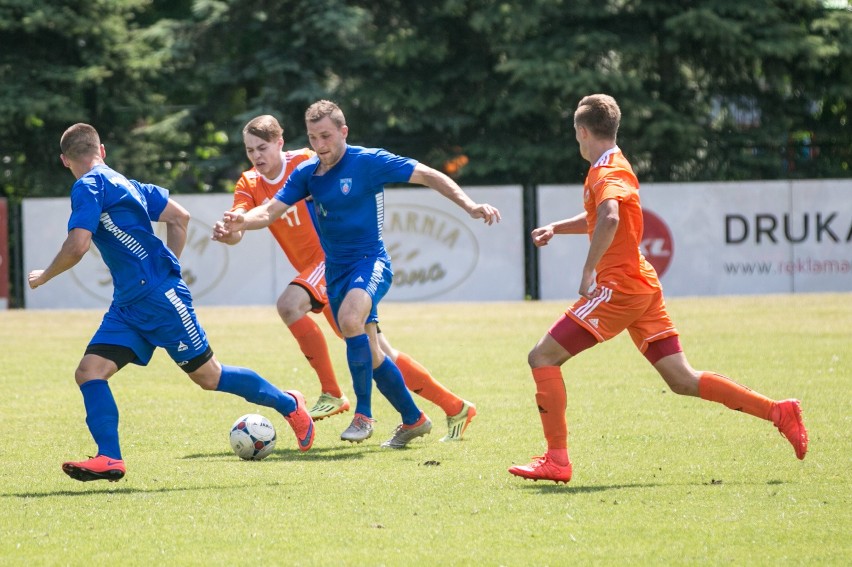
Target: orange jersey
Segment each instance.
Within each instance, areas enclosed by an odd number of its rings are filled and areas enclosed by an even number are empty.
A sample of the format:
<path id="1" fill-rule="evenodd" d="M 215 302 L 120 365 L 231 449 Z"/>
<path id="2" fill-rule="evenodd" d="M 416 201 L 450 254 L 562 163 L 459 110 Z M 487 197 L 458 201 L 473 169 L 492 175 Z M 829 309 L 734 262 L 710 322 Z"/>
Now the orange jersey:
<path id="1" fill-rule="evenodd" d="M 317 232 L 304 199 L 292 206 L 277 220 L 268 227 L 293 266 L 297 271 L 301 272 L 310 266 L 319 262 L 324 262 L 324 255 Z M 294 169 L 301 163 L 313 157 L 314 153 L 307 148 L 299 150 L 282 152 L 284 167 L 277 179 L 268 180 L 253 168 L 244 172 L 236 185 L 232 210 L 242 209 L 247 211 L 272 199 L 285 182 Z"/>
<path id="2" fill-rule="evenodd" d="M 654 293 L 662 288 L 655 270 L 642 254 L 640 248 L 643 232 L 643 219 L 639 193 L 638 179 L 618 146 L 606 151 L 590 168 L 584 186 L 584 205 L 587 215 L 588 232 L 591 239 L 597 220 L 597 208 L 606 199 L 616 199 L 619 203 L 619 223 L 613 240 L 596 267 L 596 283 L 627 294 L 643 294 Z"/>

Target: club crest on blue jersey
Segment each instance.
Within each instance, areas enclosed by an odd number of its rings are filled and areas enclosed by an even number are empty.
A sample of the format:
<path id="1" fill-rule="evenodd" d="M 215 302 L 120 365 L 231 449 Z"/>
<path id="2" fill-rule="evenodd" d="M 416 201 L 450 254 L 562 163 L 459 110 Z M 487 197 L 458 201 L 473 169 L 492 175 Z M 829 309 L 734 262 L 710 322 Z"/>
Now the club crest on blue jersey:
<path id="1" fill-rule="evenodd" d="M 340 178 L 340 189 L 343 194 L 346 195 L 349 193 L 352 187 L 352 178 Z"/>

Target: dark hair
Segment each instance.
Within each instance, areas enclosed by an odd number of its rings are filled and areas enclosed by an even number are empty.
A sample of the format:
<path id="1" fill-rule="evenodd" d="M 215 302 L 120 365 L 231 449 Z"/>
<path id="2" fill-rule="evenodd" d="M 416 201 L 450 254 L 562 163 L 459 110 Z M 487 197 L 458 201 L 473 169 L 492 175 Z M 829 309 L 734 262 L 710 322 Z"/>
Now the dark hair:
<path id="1" fill-rule="evenodd" d="M 61 152 L 70 160 L 74 160 L 98 154 L 101 143 L 98 133 L 93 126 L 83 123 L 77 123 L 68 128 L 63 134 L 60 141 Z"/>

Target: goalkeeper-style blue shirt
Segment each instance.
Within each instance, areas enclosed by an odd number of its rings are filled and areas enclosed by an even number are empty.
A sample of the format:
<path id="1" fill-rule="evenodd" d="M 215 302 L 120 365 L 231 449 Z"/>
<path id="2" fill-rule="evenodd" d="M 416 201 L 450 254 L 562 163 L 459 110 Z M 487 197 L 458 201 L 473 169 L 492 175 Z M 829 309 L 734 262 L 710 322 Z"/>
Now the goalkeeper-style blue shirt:
<path id="1" fill-rule="evenodd" d="M 275 198 L 284 203 L 291 205 L 309 196 L 313 197 L 315 217 L 327 264 L 348 264 L 366 257 L 381 257 L 387 255 L 382 238 L 382 231 L 384 219 L 384 184 L 408 182 L 418 162 L 380 149 L 348 146 L 340 161 L 322 176 L 313 175 L 320 161 L 315 157 L 300 164 L 293 172 Z"/>
<path id="2" fill-rule="evenodd" d="M 114 287 L 113 302 L 120 307 L 139 301 L 171 275 L 180 277 L 179 261 L 152 229 L 151 222 L 157 221 L 168 202 L 169 191 L 153 184 L 143 184 L 127 178 L 105 165 L 97 165 L 76 181 L 71 190 L 72 211 L 68 224 L 68 231 L 78 227 L 92 232 L 94 242 L 111 274 Z"/>

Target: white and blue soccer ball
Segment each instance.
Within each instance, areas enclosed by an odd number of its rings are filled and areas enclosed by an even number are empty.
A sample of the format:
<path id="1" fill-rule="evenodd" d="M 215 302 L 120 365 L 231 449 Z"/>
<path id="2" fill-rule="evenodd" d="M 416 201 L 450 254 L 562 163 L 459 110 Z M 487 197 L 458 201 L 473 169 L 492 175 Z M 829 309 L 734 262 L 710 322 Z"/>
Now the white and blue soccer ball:
<path id="1" fill-rule="evenodd" d="M 230 432 L 230 444 L 235 454 L 243 460 L 262 460 L 270 454 L 275 446 L 277 435 L 274 427 L 268 419 L 258 414 L 246 414 L 239 418 L 234 424 Z"/>

